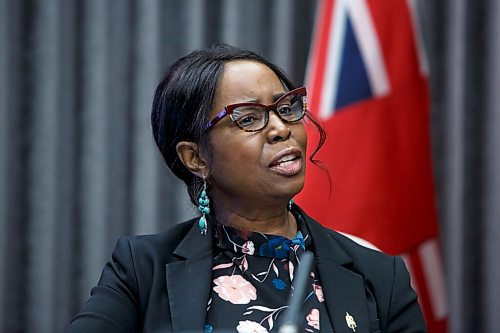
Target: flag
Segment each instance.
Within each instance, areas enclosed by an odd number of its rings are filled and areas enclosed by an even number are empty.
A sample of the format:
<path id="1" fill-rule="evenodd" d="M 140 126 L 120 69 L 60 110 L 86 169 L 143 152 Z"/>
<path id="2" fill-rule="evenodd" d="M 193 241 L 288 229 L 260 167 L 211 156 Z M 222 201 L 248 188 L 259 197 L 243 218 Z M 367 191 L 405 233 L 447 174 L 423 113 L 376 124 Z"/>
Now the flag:
<path id="1" fill-rule="evenodd" d="M 322 0 L 318 5 L 317 20 L 309 58 L 307 78 L 309 108 L 321 121 L 328 134 L 327 141 L 316 157 L 328 168 L 330 178 L 318 167 L 310 164 L 307 168 L 305 188 L 296 199 L 311 215 L 323 224 L 345 234 L 363 244 L 389 254 L 402 256 L 410 272 L 413 287 L 417 292 L 430 332 L 445 332 L 447 315 L 442 266 L 440 257 L 434 188 L 430 157 L 428 68 L 419 33 L 415 2 L 411 0 Z M 313 127 L 308 127 L 310 141 L 308 149 L 310 155 L 319 140 Z"/>

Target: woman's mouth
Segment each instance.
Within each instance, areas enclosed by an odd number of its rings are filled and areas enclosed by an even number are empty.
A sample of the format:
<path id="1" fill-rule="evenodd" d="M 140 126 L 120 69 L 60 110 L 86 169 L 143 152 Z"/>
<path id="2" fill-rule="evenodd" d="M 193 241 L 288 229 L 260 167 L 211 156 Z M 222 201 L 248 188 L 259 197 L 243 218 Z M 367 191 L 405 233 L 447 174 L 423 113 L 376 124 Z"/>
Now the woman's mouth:
<path id="1" fill-rule="evenodd" d="M 301 154 L 296 152 L 283 155 L 278 159 L 270 165 L 270 168 L 277 173 L 281 175 L 288 176 L 292 176 L 297 174 L 301 171 L 303 162 L 302 161 Z"/>

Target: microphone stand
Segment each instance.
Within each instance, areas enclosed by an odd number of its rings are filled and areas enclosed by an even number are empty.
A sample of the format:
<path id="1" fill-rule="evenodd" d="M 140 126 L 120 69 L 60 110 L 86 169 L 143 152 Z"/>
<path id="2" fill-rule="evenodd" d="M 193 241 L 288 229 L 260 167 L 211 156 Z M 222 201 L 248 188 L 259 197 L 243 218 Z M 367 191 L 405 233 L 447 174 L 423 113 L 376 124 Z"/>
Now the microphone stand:
<path id="1" fill-rule="evenodd" d="M 303 320 L 303 301 L 306 295 L 308 279 L 310 273 L 313 265 L 313 254 L 309 251 L 305 251 L 300 258 L 300 262 L 293 284 L 293 293 L 290 293 L 289 300 L 288 299 L 289 308 L 285 311 L 283 320 L 278 332 L 281 333 L 299 333 L 299 329 Z"/>

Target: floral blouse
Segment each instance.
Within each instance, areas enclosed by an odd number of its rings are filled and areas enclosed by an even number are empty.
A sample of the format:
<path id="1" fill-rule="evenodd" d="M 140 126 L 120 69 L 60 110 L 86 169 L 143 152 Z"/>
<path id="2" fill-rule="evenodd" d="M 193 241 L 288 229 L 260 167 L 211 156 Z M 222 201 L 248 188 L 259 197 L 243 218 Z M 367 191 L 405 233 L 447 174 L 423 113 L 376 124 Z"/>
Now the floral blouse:
<path id="1" fill-rule="evenodd" d="M 298 258 L 305 249 L 311 250 L 312 244 L 307 228 L 302 218 L 297 218 L 299 231 L 294 239 L 290 240 L 284 237 L 247 231 L 222 225 L 217 225 L 214 253 L 215 253 L 212 276 L 213 280 L 207 311 L 205 333 L 216 332 L 221 329 L 241 332 L 270 332 L 277 331 L 279 327 L 280 316 L 286 308 L 295 271 L 300 263 Z M 324 299 L 316 268 L 312 269 L 310 276 L 309 288 L 304 301 L 305 315 L 303 323 L 305 332 L 319 332 L 321 319 L 321 329 L 325 332 L 333 332 Z"/>

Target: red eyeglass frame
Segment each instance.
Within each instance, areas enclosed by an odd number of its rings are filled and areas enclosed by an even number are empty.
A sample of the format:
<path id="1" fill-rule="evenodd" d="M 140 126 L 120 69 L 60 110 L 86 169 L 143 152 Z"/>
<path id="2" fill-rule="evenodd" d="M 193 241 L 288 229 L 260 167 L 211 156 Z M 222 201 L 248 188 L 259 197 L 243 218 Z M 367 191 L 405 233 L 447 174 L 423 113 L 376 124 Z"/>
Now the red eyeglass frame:
<path id="1" fill-rule="evenodd" d="M 206 132 L 226 116 L 232 114 L 236 108 L 246 106 L 257 106 L 262 107 L 266 109 L 266 111 L 271 109 L 276 110 L 281 100 L 290 95 L 299 93 L 305 97 L 307 96 L 307 91 L 305 87 L 300 87 L 290 91 L 286 93 L 277 100 L 272 104 L 266 105 L 258 103 L 248 102 L 232 104 L 225 106 L 224 109 L 208 122 L 205 127 Z M 304 101 L 304 111 L 303 116 L 299 119 L 292 121 L 287 121 L 286 119 L 282 119 L 278 113 L 278 117 L 283 121 L 287 123 L 295 122 L 301 120 L 304 116 L 306 112 L 307 107 L 307 103 Z M 249 130 L 241 128 L 234 120 L 232 121 L 241 129 L 248 132 L 254 132 L 262 130 Z"/>

